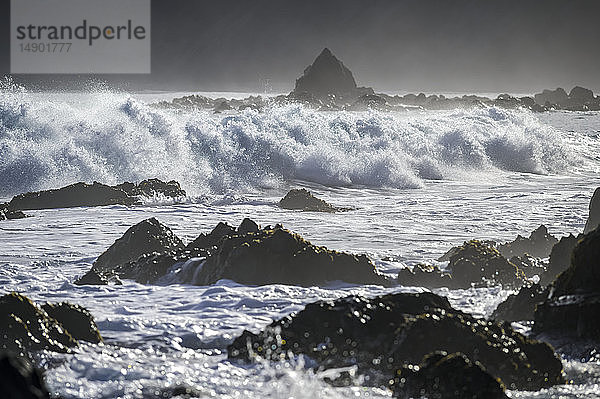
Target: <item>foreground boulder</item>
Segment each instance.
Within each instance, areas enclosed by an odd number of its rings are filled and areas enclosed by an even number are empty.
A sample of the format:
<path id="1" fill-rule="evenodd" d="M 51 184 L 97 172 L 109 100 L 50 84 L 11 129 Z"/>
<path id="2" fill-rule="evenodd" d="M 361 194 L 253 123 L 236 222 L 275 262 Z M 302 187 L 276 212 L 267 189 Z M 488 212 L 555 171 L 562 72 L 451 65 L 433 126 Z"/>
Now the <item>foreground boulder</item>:
<path id="1" fill-rule="evenodd" d="M 185 191 L 181 190 L 178 183 L 173 181 L 165 183 L 157 179 L 143 180 L 140 184 L 126 183 L 115 186 L 109 186 L 96 182 L 89 184 L 81 182 L 57 189 L 26 193 L 15 196 L 7 205 L 8 210 L 29 210 L 63 208 L 86 206 L 125 205 L 140 204 L 140 196 L 149 197 L 160 195 L 176 198 L 185 195 Z"/>
<path id="2" fill-rule="evenodd" d="M 589 209 L 589 215 L 584 230 L 584 234 L 592 231 L 596 229 L 600 224 L 600 188 L 597 188 L 594 193 L 590 202 Z"/>
<path id="3" fill-rule="evenodd" d="M 409 399 L 425 397 L 430 398 L 459 399 L 503 399 L 507 398 L 503 384 L 487 372 L 479 362 L 473 362 L 461 353 L 448 354 L 444 352 L 437 352 L 426 356 L 417 368 L 413 367 L 404 367 L 398 370 L 392 388 L 395 398 Z"/>
<path id="4" fill-rule="evenodd" d="M 285 197 L 280 200 L 279 205 L 280 207 L 285 209 L 296 210 L 320 212 L 336 212 L 344 209 L 335 207 L 323 200 L 319 199 L 314 196 L 307 189 L 292 189 L 287 193 Z"/>
<path id="5" fill-rule="evenodd" d="M 25 358 L 5 354 L 0 356 L 0 397 L 8 399 L 49 399 L 50 396 L 45 384 L 41 373 Z"/>
<path id="6" fill-rule="evenodd" d="M 13 353 L 25 353 L 29 351 L 46 350 L 57 352 L 69 352 L 70 348 L 78 346 L 78 339 L 94 342 L 101 342 L 101 336 L 89 312 L 81 307 L 67 304 L 49 305 L 52 315 L 23 295 L 13 292 L 0 297 L 0 324 L 3 332 L 0 336 L 0 351 L 7 351 Z M 73 336 L 70 331 L 77 337 Z"/>
<path id="7" fill-rule="evenodd" d="M 503 324 L 476 319 L 452 308 L 447 299 L 431 293 L 411 294 L 402 293 L 386 295 L 369 299 L 358 296 L 351 296 L 333 301 L 320 301 L 307 305 L 303 310 L 273 322 L 257 335 L 246 330 L 228 348 L 228 358 L 249 361 L 257 359 L 281 360 L 292 354 L 309 356 L 321 369 L 356 366 L 368 385 L 386 385 L 396 376 L 396 371 L 407 365 L 420 363 L 424 356 L 436 351 L 461 352 L 472 361 L 481 363 L 494 378 L 499 378 L 509 389 L 536 390 L 564 382 L 561 362 L 549 345 L 526 337 L 515 331 L 507 323 Z"/>
<path id="8" fill-rule="evenodd" d="M 500 253 L 507 258 L 515 256 L 521 257 L 527 254 L 534 257 L 544 258 L 549 256 L 553 246 L 558 242 L 557 238 L 549 234 L 546 226 L 542 225 L 530 234 L 529 238 L 525 238 L 518 234 L 517 238 L 514 241 L 498 245 L 497 248 Z"/>
<path id="9" fill-rule="evenodd" d="M 504 302 L 500 303 L 491 316 L 491 320 L 513 322 L 518 321 L 533 320 L 536 306 L 546 300 L 548 296 L 548 289 L 543 287 L 538 284 L 532 284 L 532 285 L 522 287 L 517 294 L 511 294 Z"/>
<path id="10" fill-rule="evenodd" d="M 549 299 L 536 307 L 534 330 L 538 332 L 559 332 L 578 337 L 600 339 L 600 292 L 600 227 L 584 236 L 577 244 L 573 252 L 569 268 L 562 272 L 552 284 Z"/>

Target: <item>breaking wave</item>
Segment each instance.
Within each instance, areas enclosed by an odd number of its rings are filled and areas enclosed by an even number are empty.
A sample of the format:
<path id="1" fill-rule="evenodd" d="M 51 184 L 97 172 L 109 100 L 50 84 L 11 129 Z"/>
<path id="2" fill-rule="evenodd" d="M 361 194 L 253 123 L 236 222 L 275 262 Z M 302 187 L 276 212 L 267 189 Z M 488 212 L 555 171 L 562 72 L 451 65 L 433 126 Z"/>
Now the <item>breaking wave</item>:
<path id="1" fill-rule="evenodd" d="M 272 107 L 260 112 L 248 109 L 235 114 L 213 114 L 207 111 L 180 112 L 155 108 L 125 93 L 97 92 L 82 94 L 45 94 L 29 93 L 6 80 L 0 83 L 0 195 L 13 195 L 20 192 L 57 187 L 77 181 L 99 181 L 111 184 L 153 177 L 178 180 L 193 195 L 208 193 L 227 193 L 259 187 L 272 187 L 288 180 L 302 180 L 327 185 L 358 185 L 372 187 L 417 188 L 430 179 L 469 179 L 476 171 L 478 175 L 505 171 L 544 174 L 568 171 L 575 158 L 559 132 L 539 121 L 536 116 L 526 111 L 487 108 L 447 111 L 414 111 L 402 113 L 366 112 L 320 112 L 298 105 Z"/>

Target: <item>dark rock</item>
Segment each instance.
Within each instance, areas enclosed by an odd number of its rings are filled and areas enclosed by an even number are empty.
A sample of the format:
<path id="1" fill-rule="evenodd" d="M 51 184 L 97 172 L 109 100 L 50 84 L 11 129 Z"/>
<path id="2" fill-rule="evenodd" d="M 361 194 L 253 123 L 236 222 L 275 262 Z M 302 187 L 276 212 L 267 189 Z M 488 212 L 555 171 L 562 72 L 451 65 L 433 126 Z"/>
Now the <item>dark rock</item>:
<path id="1" fill-rule="evenodd" d="M 600 298 L 600 229 L 596 229 L 579 240 L 573 252 L 569 268 L 562 272 L 551 285 L 549 298 L 542 304 L 536 306 L 534 330 L 538 332 L 549 332 L 556 331 L 575 336 L 596 339 L 600 339 Z"/>
<path id="2" fill-rule="evenodd" d="M 594 193 L 590 202 L 589 209 L 589 216 L 584 229 L 584 234 L 596 229 L 600 224 L 600 188 L 597 188 Z"/>
<path id="3" fill-rule="evenodd" d="M 102 342 L 102 338 L 95 322 L 88 310 L 78 305 L 74 305 L 66 302 L 52 304 L 48 303 L 42 305 L 42 309 L 51 317 L 58 321 L 69 333 L 74 339 L 97 343 Z"/>
<path id="4" fill-rule="evenodd" d="M 122 285 L 122 282 L 113 270 L 101 271 L 92 268 L 85 274 L 77 279 L 74 283 L 76 285 L 106 285 L 111 284 L 118 285 Z"/>
<path id="5" fill-rule="evenodd" d="M 537 104 L 542 105 L 546 105 L 547 103 L 553 105 L 560 104 L 569 99 L 569 97 L 565 90 L 561 88 L 557 88 L 556 90 L 548 90 L 546 89 L 541 93 L 535 95 L 534 98 Z"/>
<path id="6" fill-rule="evenodd" d="M 244 218 L 242 222 L 238 228 L 237 231 L 238 234 L 257 233 L 258 233 L 260 229 L 259 225 L 250 219 L 248 218 Z"/>
<path id="7" fill-rule="evenodd" d="M 191 242 L 186 246 L 186 250 L 193 251 L 204 250 L 208 250 L 216 248 L 221 242 L 225 237 L 236 233 L 236 229 L 226 223 L 219 222 L 215 228 L 208 234 L 201 233 L 196 239 Z M 248 226 L 249 223 L 244 218 L 242 225 Z"/>
<path id="8" fill-rule="evenodd" d="M 473 362 L 461 353 L 448 354 L 444 352 L 436 352 L 425 357 L 418 368 L 412 367 L 404 367 L 399 370 L 393 384 L 394 397 L 406 399 L 425 397 L 429 398 L 462 399 L 466 398 L 475 399 L 503 399 L 507 398 L 503 384 L 487 372 L 479 362 Z"/>
<path id="9" fill-rule="evenodd" d="M 151 198 L 162 195 L 163 196 L 172 198 L 185 197 L 186 193 L 181 187 L 179 183 L 175 181 L 164 182 L 158 179 L 148 179 L 137 184 L 126 182 L 112 187 L 122 190 L 129 196 L 139 196 Z"/>
<path id="10" fill-rule="evenodd" d="M 451 272 L 452 278 L 457 285 L 468 287 L 472 284 L 499 284 L 509 286 L 518 287 L 522 285 L 525 279 L 524 273 L 502 256 L 499 251 L 477 240 L 467 241 L 454 252 L 450 257 L 448 269 Z"/>
<path id="11" fill-rule="evenodd" d="M 50 396 L 45 384 L 41 373 L 25 358 L 5 354 L 0 357 L 0 397 L 7 399 L 49 399 Z"/>
<path id="12" fill-rule="evenodd" d="M 344 209 L 335 207 L 322 200 L 315 197 L 308 190 L 304 189 L 293 189 L 288 192 L 285 197 L 280 200 L 279 205 L 280 207 L 285 209 L 309 211 L 322 212 L 336 212 Z"/>
<path id="13" fill-rule="evenodd" d="M 351 71 L 338 59 L 333 55 L 329 49 L 325 48 L 319 55 L 312 64 L 305 69 L 303 75 L 297 79 L 293 93 L 308 93 L 318 99 L 325 99 L 332 95 L 336 97 L 347 98 L 355 98 L 363 94 L 358 88 Z"/>
<path id="14" fill-rule="evenodd" d="M 457 247 L 453 247 L 436 260 L 442 262 L 446 262 L 450 260 L 451 256 L 455 254 L 459 250 L 460 246 L 455 246 Z M 479 240 L 479 242 L 486 246 L 494 248 L 497 246 L 497 242 L 490 240 Z"/>
<path id="15" fill-rule="evenodd" d="M 498 245 L 497 248 L 500 253 L 507 258 L 510 258 L 514 256 L 522 256 L 526 254 L 536 257 L 543 258 L 548 257 L 552 248 L 558 241 L 555 237 L 549 234 L 546 226 L 542 225 L 530 234 L 529 238 L 525 238 L 519 235 L 517 237 L 514 241 L 507 243 Z"/>
<path id="16" fill-rule="evenodd" d="M 97 258 L 92 267 L 102 273 L 114 270 L 120 265 L 137 260 L 141 255 L 168 251 L 183 248 L 183 242 L 167 227 L 154 218 L 149 218 L 131 227 L 102 254 Z"/>
<path id="17" fill-rule="evenodd" d="M 548 297 L 548 289 L 543 287 L 538 284 L 532 284 L 532 285 L 522 287 L 517 294 L 511 294 L 504 302 L 500 303 L 491 316 L 491 319 L 498 321 L 505 321 L 510 322 L 528 320 L 533 320 L 536 305 L 543 302 Z"/>
<path id="18" fill-rule="evenodd" d="M 22 211 L 16 210 L 12 210 L 8 209 L 8 204 L 4 203 L 5 204 L 0 204 L 0 221 L 4 220 L 8 220 L 19 219 L 27 217 Z"/>
<path id="19" fill-rule="evenodd" d="M 13 292 L 0 297 L 0 323 L 3 332 L 0 336 L 0 351 L 7 351 L 15 353 L 22 353 L 26 351 L 35 351 L 44 349 L 57 352 L 68 352 L 70 347 L 76 347 L 78 343 L 57 320 L 51 317 L 41 308 L 23 295 Z"/>
<path id="20" fill-rule="evenodd" d="M 526 254 L 522 256 L 514 256 L 508 260 L 513 264 L 520 270 L 524 273 L 527 279 L 532 279 L 536 276 L 541 279 L 541 277 L 547 270 L 546 265 L 541 259 L 530 256 Z"/>
<path id="21" fill-rule="evenodd" d="M 466 288 L 461 286 L 457 286 L 449 273 L 443 272 L 436 266 L 427 265 L 423 264 L 415 265 L 412 270 L 405 268 L 401 269 L 398 275 L 397 280 L 400 285 L 407 286 L 415 286 L 433 288 L 447 287 L 451 289 Z"/>
<path id="22" fill-rule="evenodd" d="M 543 285 L 547 285 L 554 281 L 558 275 L 570 266 L 572 253 L 578 241 L 582 237 L 581 235 L 577 237 L 572 234 L 568 236 L 562 237 L 557 244 L 555 244 L 551 251 L 546 272 L 541 275 L 540 282 Z"/>
<path id="23" fill-rule="evenodd" d="M 349 283 L 368 284 L 388 284 L 387 280 L 376 272 L 375 265 L 364 255 L 355 255 L 330 250 L 324 247 L 318 247 L 305 240 L 299 235 L 284 229 L 279 225 L 274 228 L 267 227 L 257 232 L 227 235 L 223 238 L 218 247 L 208 258 L 196 275 L 194 284 L 203 285 L 212 284 L 221 279 L 230 279 L 242 284 L 256 285 L 277 284 L 289 284 L 303 286 L 323 284 L 329 281 L 341 280 Z"/>
<path id="24" fill-rule="evenodd" d="M 481 363 L 492 376 L 500 379 L 509 389 L 536 390 L 564 382 L 561 362 L 549 345 L 526 337 L 512 329 L 508 323 L 497 323 L 476 319 L 452 308 L 446 299 L 431 293 L 411 294 L 388 294 L 370 300 L 356 295 L 329 302 L 321 301 L 307 305 L 303 310 L 273 322 L 262 331 L 256 334 L 246 331 L 228 347 L 228 358 L 249 361 L 259 358 L 274 360 L 284 359 L 291 353 L 295 355 L 302 354 L 314 360 L 321 369 L 356 366 L 368 385 L 385 385 L 396 376 L 396 370 L 410 364 L 417 364 L 426 355 L 435 351 L 462 352 L 472 361 Z"/>
<path id="25" fill-rule="evenodd" d="M 579 101 L 580 102 L 593 101 L 594 99 L 594 95 L 593 91 L 579 86 L 576 86 L 570 91 L 569 96 L 570 99 Z"/>

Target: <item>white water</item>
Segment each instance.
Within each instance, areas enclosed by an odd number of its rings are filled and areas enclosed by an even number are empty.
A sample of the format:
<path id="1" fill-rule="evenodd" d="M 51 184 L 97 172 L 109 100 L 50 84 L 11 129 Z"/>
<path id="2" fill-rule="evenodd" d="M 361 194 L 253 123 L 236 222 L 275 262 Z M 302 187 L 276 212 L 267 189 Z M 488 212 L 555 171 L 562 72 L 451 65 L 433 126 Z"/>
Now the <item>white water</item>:
<path id="1" fill-rule="evenodd" d="M 146 105 L 144 96 L 109 93 L 75 94 L 28 94 L 4 87 L 0 93 L 0 197 L 7 199 L 20 191 L 61 186 L 79 180 L 97 180 L 109 183 L 153 177 L 178 180 L 193 196 L 187 204 L 150 204 L 139 208 L 111 207 L 31 211 L 31 218 L 0 223 L 0 283 L 4 291 L 16 290 L 40 301 L 66 300 L 86 306 L 94 315 L 106 342 L 101 346 L 85 345 L 73 355 L 46 354 L 43 359 L 50 388 L 67 398 L 153 397 L 153 390 L 185 384 L 203 392 L 206 397 L 274 398 L 387 397 L 389 392 L 377 389 L 331 387 L 303 367 L 301 360 L 294 364 L 242 366 L 228 362 L 222 350 L 243 329 L 257 330 L 311 301 L 357 293 L 371 296 L 390 291 L 421 289 L 336 285 L 319 289 L 285 286 L 245 287 L 226 280 L 208 288 L 182 285 L 146 286 L 127 281 L 123 286 L 96 287 L 71 285 L 75 278 L 88 270 L 93 260 L 131 225 L 154 215 L 187 242 L 222 220 L 237 225 L 247 215 L 262 224 L 281 223 L 316 243 L 336 249 L 369 253 L 383 272 L 391 273 L 419 261 L 433 261 L 450 247 L 472 237 L 506 241 L 546 223 L 551 233 L 560 235 L 583 230 L 590 196 L 599 185 L 600 113 L 556 113 L 539 115 L 498 109 L 395 113 L 321 113 L 294 106 L 230 115 L 156 110 Z M 535 393 L 509 392 L 513 397 L 589 398 L 597 394 L 600 381 L 599 358 L 565 361 L 565 369 L 573 384 Z M 332 214 L 283 211 L 274 205 L 287 189 L 302 185 L 335 205 L 357 207 L 354 211 Z M 454 305 L 483 318 L 510 293 L 499 289 L 441 290 L 436 292 L 449 297 Z"/>

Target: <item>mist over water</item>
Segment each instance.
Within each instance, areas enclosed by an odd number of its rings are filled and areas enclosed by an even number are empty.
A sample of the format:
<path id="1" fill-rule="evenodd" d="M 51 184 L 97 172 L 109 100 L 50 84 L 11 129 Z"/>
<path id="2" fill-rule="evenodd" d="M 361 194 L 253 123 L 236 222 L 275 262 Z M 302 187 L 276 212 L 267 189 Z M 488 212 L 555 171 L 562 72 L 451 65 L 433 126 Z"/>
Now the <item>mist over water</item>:
<path id="1" fill-rule="evenodd" d="M 53 188 L 80 181 L 98 181 L 109 184 L 153 178 L 179 181 L 190 194 L 227 193 L 265 187 L 275 187 L 289 180 L 301 180 L 327 185 L 402 188 L 419 188 L 429 179 L 463 180 L 489 176 L 507 171 L 542 174 L 569 173 L 577 161 L 575 153 L 556 130 L 542 123 L 532 113 L 494 108 L 430 112 L 411 111 L 403 113 L 361 112 L 319 112 L 300 105 L 272 106 L 261 112 L 249 110 L 228 114 L 213 114 L 207 111 L 178 111 L 158 109 L 129 94 L 103 91 L 75 96 L 66 94 L 33 94 L 5 81 L 0 90 L 0 195 L 8 196 L 27 191 Z"/>

